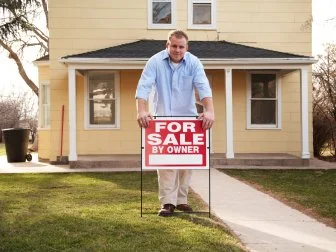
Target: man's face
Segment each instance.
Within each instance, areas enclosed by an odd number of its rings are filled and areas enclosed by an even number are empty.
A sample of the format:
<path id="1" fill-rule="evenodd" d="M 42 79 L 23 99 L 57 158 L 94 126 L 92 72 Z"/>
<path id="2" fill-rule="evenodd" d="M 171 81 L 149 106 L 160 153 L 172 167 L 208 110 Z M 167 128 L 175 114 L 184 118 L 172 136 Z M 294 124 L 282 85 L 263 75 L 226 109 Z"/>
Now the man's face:
<path id="1" fill-rule="evenodd" d="M 174 63 L 178 63 L 183 59 L 184 55 L 188 49 L 188 47 L 186 39 L 184 37 L 178 38 L 177 38 L 174 36 L 172 36 L 170 40 L 171 41 L 168 41 L 166 45 L 170 58 Z"/>

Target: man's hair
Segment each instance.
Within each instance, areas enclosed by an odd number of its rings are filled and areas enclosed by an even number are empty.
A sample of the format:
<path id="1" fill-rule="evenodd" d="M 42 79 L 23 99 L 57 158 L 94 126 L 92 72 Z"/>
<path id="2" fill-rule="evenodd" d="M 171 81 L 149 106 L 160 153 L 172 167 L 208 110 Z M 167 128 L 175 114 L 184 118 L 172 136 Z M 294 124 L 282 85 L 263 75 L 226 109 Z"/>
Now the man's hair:
<path id="1" fill-rule="evenodd" d="M 188 44 L 188 37 L 186 33 L 184 31 L 180 30 L 173 30 L 169 32 L 168 37 L 168 41 L 170 41 L 173 36 L 179 39 L 181 38 L 185 38 Z"/>

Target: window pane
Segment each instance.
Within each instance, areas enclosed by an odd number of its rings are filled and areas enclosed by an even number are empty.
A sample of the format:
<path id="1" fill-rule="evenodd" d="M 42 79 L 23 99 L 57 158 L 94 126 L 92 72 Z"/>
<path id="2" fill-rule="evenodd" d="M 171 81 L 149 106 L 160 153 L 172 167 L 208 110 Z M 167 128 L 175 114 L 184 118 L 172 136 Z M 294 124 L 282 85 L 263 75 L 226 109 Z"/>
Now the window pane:
<path id="1" fill-rule="evenodd" d="M 115 98 L 115 94 L 113 82 L 109 81 L 94 81 L 90 82 L 89 94 L 89 98 L 92 99 L 110 99 Z"/>
<path id="2" fill-rule="evenodd" d="M 42 97 L 41 95 L 42 104 L 46 104 L 47 100 L 47 87 L 49 86 L 44 85 L 40 86 L 42 87 Z"/>
<path id="3" fill-rule="evenodd" d="M 89 81 L 89 99 L 110 99 L 115 98 L 114 79 L 114 75 L 112 74 L 102 74 L 102 76 L 90 76 Z"/>
<path id="4" fill-rule="evenodd" d="M 276 101 L 274 100 L 251 100 L 251 123 L 254 124 L 276 124 Z"/>
<path id="5" fill-rule="evenodd" d="M 153 20 L 153 24 L 171 24 L 171 3 L 169 2 L 153 2 L 153 17 L 152 15 Z"/>
<path id="6" fill-rule="evenodd" d="M 209 3 L 196 3 L 198 4 L 193 4 L 193 24 L 211 24 L 211 4 Z"/>
<path id="7" fill-rule="evenodd" d="M 46 96 L 45 103 L 48 104 L 48 109 L 50 105 L 50 86 L 48 85 L 49 86 L 45 86 L 46 94 Z"/>
<path id="8" fill-rule="evenodd" d="M 41 85 L 41 119 L 40 126 L 43 127 L 48 127 L 50 124 L 50 89 L 49 85 Z"/>
<path id="9" fill-rule="evenodd" d="M 50 108 L 49 104 L 46 104 L 42 106 L 43 110 L 43 116 L 41 125 L 42 127 L 46 127 L 50 125 Z"/>
<path id="10" fill-rule="evenodd" d="M 115 124 L 115 100 L 105 101 L 107 100 L 96 100 L 92 101 L 92 99 L 89 104 L 90 108 L 89 107 L 90 119 L 90 124 Z"/>
<path id="11" fill-rule="evenodd" d="M 49 85 L 41 85 L 41 103 L 44 104 L 49 104 L 50 102 L 49 103 L 50 97 L 50 89 Z"/>
<path id="12" fill-rule="evenodd" d="M 251 75 L 252 83 L 252 98 L 276 98 L 276 75 L 274 74 L 253 74 Z"/>

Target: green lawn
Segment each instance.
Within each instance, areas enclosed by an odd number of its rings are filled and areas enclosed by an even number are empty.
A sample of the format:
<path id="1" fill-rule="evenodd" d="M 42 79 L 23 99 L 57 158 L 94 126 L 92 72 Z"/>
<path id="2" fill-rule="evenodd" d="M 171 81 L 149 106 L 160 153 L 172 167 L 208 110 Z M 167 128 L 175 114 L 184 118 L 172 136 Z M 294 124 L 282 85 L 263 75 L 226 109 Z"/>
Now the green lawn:
<path id="1" fill-rule="evenodd" d="M 2 155 L 6 155 L 5 144 L 4 143 L 0 143 L 0 157 Z"/>
<path id="2" fill-rule="evenodd" d="M 156 173 L 143 173 L 143 218 L 140 217 L 140 172 L 128 173 L 43 174 L 24 174 L 0 175 L 0 251 L 244 251 L 241 244 L 226 231 L 220 223 L 207 218 L 207 214 L 181 214 L 167 218 L 157 216 L 158 205 L 157 194 L 157 179 Z M 202 210 L 204 206 L 195 198 L 191 200 L 198 210 Z"/>
<path id="3" fill-rule="evenodd" d="M 222 169 L 221 171 L 229 175 L 249 183 L 261 190 L 271 194 L 272 195 L 288 204 L 310 215 L 331 226 L 336 227 L 336 170 L 232 170 Z"/>

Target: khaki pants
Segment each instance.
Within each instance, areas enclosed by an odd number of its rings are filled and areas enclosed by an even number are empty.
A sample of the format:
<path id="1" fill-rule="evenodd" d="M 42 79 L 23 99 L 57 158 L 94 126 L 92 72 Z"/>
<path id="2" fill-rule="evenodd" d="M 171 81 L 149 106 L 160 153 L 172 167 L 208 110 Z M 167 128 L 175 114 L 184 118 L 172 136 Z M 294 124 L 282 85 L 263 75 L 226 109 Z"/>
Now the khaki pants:
<path id="1" fill-rule="evenodd" d="M 179 204 L 186 204 L 188 203 L 187 199 L 190 181 L 192 172 L 189 170 L 183 170 L 173 169 L 171 170 L 157 170 L 158 175 L 159 191 L 159 198 L 161 205 L 168 204 L 172 204 L 175 206 Z"/>

